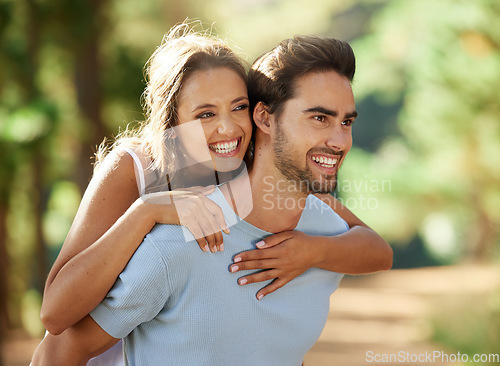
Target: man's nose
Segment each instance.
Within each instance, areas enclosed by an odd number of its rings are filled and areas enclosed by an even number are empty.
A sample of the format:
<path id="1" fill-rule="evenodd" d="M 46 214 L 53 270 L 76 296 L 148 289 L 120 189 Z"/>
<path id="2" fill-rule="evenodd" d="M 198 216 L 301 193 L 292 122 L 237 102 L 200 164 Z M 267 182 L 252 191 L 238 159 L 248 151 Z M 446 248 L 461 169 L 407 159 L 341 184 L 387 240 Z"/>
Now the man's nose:
<path id="1" fill-rule="evenodd" d="M 352 137 L 351 130 L 347 131 L 341 126 L 336 126 L 329 134 L 327 137 L 326 144 L 327 146 L 337 152 L 347 150 L 349 150 L 352 144 Z"/>

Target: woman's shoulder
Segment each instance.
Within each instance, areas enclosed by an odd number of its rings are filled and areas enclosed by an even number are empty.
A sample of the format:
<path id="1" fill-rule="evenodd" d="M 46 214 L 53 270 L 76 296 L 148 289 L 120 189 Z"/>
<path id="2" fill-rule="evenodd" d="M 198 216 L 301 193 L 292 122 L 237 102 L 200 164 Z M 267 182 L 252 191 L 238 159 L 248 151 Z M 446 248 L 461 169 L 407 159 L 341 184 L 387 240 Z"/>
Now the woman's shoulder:
<path id="1" fill-rule="evenodd" d="M 129 175 L 134 172 L 134 156 L 125 149 L 119 148 L 121 149 L 116 148 L 116 149 L 111 150 L 95 168 L 94 171 L 94 175 L 102 175 L 106 176 L 111 175 Z"/>
<path id="2" fill-rule="evenodd" d="M 94 175 L 92 179 L 93 183 L 111 189 L 126 189 L 127 187 L 131 189 L 136 189 L 136 182 L 134 162 L 133 156 L 123 149 L 114 149 L 108 153 L 94 170 Z"/>

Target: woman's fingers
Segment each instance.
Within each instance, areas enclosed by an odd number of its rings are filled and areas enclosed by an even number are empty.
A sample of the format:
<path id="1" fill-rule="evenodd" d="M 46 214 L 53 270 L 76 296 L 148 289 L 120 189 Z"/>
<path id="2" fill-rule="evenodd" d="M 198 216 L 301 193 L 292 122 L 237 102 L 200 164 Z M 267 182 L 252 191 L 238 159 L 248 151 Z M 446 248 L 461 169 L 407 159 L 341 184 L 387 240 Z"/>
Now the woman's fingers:
<path id="1" fill-rule="evenodd" d="M 210 212 L 213 216 L 216 223 L 216 227 L 221 228 L 224 233 L 229 234 L 229 229 L 226 223 L 221 207 L 216 204 L 216 203 L 205 197 L 203 203 L 204 202 L 205 206 Z"/>
<path id="2" fill-rule="evenodd" d="M 296 232 L 294 231 L 284 231 L 279 233 L 273 234 L 269 236 L 257 243 L 256 242 L 256 247 L 260 249 L 265 249 L 273 247 L 282 243 L 288 240 L 294 236 Z"/>
<path id="3" fill-rule="evenodd" d="M 279 270 L 275 269 L 271 269 L 267 270 L 258 272 L 242 277 L 238 279 L 238 284 L 241 285 L 245 285 L 253 283 L 261 282 L 271 280 L 276 278 L 280 276 L 281 272 Z"/>
<path id="4" fill-rule="evenodd" d="M 175 198 L 175 203 L 179 218 L 180 224 L 188 228 L 196 239 L 199 245 L 202 250 L 207 250 L 206 246 L 208 246 L 208 250 L 212 252 L 223 250 L 223 238 L 220 226 L 220 218 L 217 218 L 217 209 L 221 210 L 215 203 L 201 194 L 195 195 L 189 195 Z M 222 210 L 219 214 L 222 215 Z"/>
<path id="5" fill-rule="evenodd" d="M 246 270 L 267 270 L 275 268 L 278 266 L 279 262 L 278 260 L 273 258 L 274 259 L 260 259 L 235 263 L 230 266 L 230 272 L 234 273 L 239 271 Z"/>
<path id="6" fill-rule="evenodd" d="M 220 222 L 214 214 L 216 212 L 219 210 L 223 220 L 222 212 L 219 206 L 218 206 L 212 201 L 207 198 L 202 196 L 203 197 L 199 197 L 203 205 L 200 209 L 202 218 L 199 219 L 202 224 L 204 229 L 204 233 L 211 251 L 215 252 L 219 250 L 223 250 L 222 243 L 223 245 L 223 235 L 222 237 Z M 224 220 L 222 225 L 225 225 Z"/>
<path id="7" fill-rule="evenodd" d="M 252 262 L 267 259 L 271 259 L 278 258 L 282 255 L 282 251 L 280 247 L 270 248 L 264 250 L 258 249 L 250 250 L 239 253 L 234 257 L 234 263 L 244 262 L 244 263 L 248 262 Z M 250 267 L 246 269 L 259 269 L 257 268 Z"/>
<path id="8" fill-rule="evenodd" d="M 157 219 L 157 223 L 166 224 L 177 224 L 182 225 L 188 228 L 202 250 L 214 252 L 224 250 L 222 231 L 229 235 L 229 230 L 226 224 L 222 210 L 218 205 L 205 196 L 214 191 L 214 186 L 207 187 L 195 187 L 167 192 L 152 193 L 145 196 L 143 200 L 151 204 L 162 205 L 161 213 Z"/>
<path id="9" fill-rule="evenodd" d="M 290 281 L 292 279 L 287 279 L 280 277 L 281 278 L 277 278 L 272 282 L 259 291 L 257 292 L 256 296 L 258 300 L 260 300 L 265 296 L 277 290 L 282 287 Z"/>
<path id="10" fill-rule="evenodd" d="M 186 226 L 190 231 L 191 233 L 195 238 L 200 248 L 204 251 L 209 251 L 209 247 L 201 229 L 199 225 L 190 225 L 190 227 Z"/>
<path id="11" fill-rule="evenodd" d="M 238 279 L 238 283 L 240 286 L 247 285 L 253 283 L 267 281 L 274 280 L 257 292 L 256 296 L 258 300 L 282 287 L 294 278 L 280 277 L 280 270 L 272 269 L 245 276 Z"/>

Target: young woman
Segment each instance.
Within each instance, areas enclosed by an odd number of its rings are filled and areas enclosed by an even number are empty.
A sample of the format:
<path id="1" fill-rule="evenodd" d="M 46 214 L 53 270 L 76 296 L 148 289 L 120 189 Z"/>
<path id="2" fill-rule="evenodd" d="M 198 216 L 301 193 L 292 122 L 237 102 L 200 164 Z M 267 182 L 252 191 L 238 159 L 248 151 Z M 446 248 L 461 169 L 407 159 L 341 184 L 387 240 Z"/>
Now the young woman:
<path id="1" fill-rule="evenodd" d="M 211 191 L 200 188 L 225 181 L 241 171 L 251 139 L 252 126 L 249 114 L 245 70 L 240 60 L 225 43 L 215 37 L 194 33 L 186 23 L 171 30 L 150 60 L 147 68 L 148 82 L 144 96 L 147 120 L 138 131 L 120 136 L 109 154 L 99 161 L 94 175 L 85 193 L 70 231 L 47 279 L 41 313 L 42 321 L 50 333 L 58 334 L 84 317 L 103 299 L 145 236 L 155 224 L 182 224 L 190 230 L 202 250 L 213 252 L 224 250 L 222 231 L 230 235 L 219 207 L 204 196 Z M 332 238 L 332 249 L 336 249 L 336 262 L 344 256 L 350 264 L 342 264 L 345 273 L 359 273 L 387 269 L 389 263 L 385 241 L 361 222 L 356 223 L 351 230 L 340 238 Z M 263 296 L 272 292 L 305 271 L 309 266 L 297 251 L 288 251 L 290 255 L 280 268 L 278 264 L 272 272 L 278 280 L 260 291 Z M 262 250 L 275 250 L 284 239 L 288 246 L 308 246 L 306 234 L 284 237 L 277 235 L 271 236 Z M 361 258 L 354 258 L 348 250 L 350 245 L 364 248 Z M 266 280 L 261 273 L 247 277 L 247 283 Z M 90 364 L 123 364 L 119 357 L 113 361 L 98 361 L 94 359 Z M 247 259 L 250 263 L 255 259 L 251 255 L 243 258 L 242 265 Z"/>

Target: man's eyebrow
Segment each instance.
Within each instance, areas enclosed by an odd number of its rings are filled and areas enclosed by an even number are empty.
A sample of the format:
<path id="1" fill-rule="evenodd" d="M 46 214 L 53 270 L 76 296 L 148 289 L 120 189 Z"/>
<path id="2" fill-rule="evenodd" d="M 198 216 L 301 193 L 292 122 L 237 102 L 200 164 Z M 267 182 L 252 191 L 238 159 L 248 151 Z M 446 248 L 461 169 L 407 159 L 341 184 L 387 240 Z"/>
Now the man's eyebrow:
<path id="1" fill-rule="evenodd" d="M 318 113 L 328 115 L 333 117 L 337 117 L 339 112 L 322 107 L 318 106 L 316 107 L 310 108 L 303 111 L 303 113 Z M 344 118 L 356 118 L 358 114 L 356 111 L 353 111 L 344 115 Z"/>
<path id="2" fill-rule="evenodd" d="M 345 114 L 344 118 L 356 118 L 358 115 L 357 111 L 355 111 Z"/>
<path id="3" fill-rule="evenodd" d="M 323 107 L 317 106 L 318 107 L 314 107 L 304 110 L 303 113 L 318 113 L 328 115 L 334 117 L 335 117 L 339 114 L 338 113 L 337 111 L 330 110 Z"/>
<path id="4" fill-rule="evenodd" d="M 195 107 L 192 111 L 193 112 L 194 112 L 201 109 L 208 108 L 213 108 L 217 106 L 215 105 L 207 103 Z M 241 96 L 236 98 L 230 102 L 232 104 L 237 103 L 241 101 L 248 101 L 248 97 L 244 96 Z"/>

